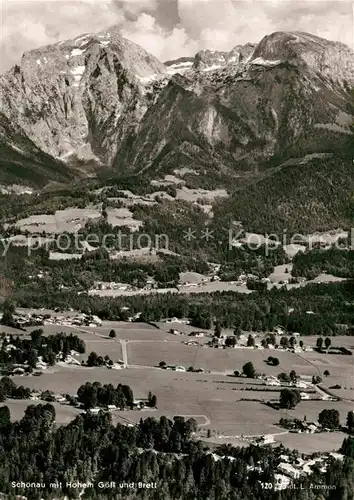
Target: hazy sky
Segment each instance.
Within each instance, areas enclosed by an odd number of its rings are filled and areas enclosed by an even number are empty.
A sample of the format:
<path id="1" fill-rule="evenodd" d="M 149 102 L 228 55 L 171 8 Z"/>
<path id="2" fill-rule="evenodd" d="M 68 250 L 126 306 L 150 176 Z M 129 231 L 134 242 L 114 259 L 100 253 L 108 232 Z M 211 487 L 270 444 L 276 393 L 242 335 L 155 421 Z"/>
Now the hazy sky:
<path id="1" fill-rule="evenodd" d="M 163 61 L 186 55 L 191 55 L 203 48 L 230 50 L 234 45 L 248 42 L 258 42 L 264 35 L 281 30 L 302 30 L 333 40 L 339 40 L 354 48 L 353 23 L 354 2 L 345 0 L 147 0 L 0 0 L 1 17 L 0 22 L 0 73 L 20 61 L 23 52 L 38 47 L 76 36 L 83 33 L 98 31 L 115 24 L 121 27 L 122 35 L 141 45 L 147 50 Z"/>

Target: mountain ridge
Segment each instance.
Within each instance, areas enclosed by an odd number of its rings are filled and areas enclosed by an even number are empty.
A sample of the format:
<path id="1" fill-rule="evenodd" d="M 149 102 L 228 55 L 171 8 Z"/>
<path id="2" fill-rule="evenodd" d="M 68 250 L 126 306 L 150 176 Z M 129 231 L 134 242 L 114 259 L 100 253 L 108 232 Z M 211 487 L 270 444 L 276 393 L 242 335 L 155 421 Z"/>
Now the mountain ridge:
<path id="1" fill-rule="evenodd" d="M 263 38 L 259 43 L 235 47 L 229 52 L 202 50 L 192 58 L 184 58 L 163 64 L 137 45 L 121 37 L 117 29 L 113 27 L 97 34 L 87 34 L 25 53 L 20 66 L 16 66 L 0 77 L 1 111 L 42 153 L 67 166 L 88 162 L 98 169 L 105 166 L 122 173 L 156 172 L 169 173 L 177 166 L 214 171 L 229 179 L 247 176 L 294 156 L 351 149 L 351 125 L 354 114 L 351 87 L 354 83 L 354 55 L 347 46 L 304 33 L 277 32 Z M 9 139 L 2 128 L 1 140 L 8 148 Z"/>

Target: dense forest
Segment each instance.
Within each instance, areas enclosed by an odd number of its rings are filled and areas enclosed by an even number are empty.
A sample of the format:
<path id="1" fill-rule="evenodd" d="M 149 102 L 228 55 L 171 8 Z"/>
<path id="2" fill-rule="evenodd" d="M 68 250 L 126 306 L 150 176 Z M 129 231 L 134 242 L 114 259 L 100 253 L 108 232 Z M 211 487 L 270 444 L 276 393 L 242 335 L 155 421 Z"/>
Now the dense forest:
<path id="1" fill-rule="evenodd" d="M 77 417 L 68 425 L 56 428 L 55 423 L 55 408 L 48 403 L 28 407 L 22 420 L 11 424 L 9 411 L 6 406 L 0 409 L 0 491 L 13 498 L 15 494 L 25 495 L 30 500 L 57 498 L 64 494 L 71 498 L 111 499 L 199 500 L 291 500 L 349 500 L 353 498 L 353 477 L 354 467 L 353 452 L 354 440 L 348 436 L 340 450 L 348 456 L 343 462 L 332 459 L 326 473 L 322 473 L 315 468 L 313 475 L 294 482 L 294 489 L 275 492 L 272 485 L 275 484 L 274 471 L 281 460 L 279 456 L 287 451 L 282 447 L 275 448 L 251 446 L 247 448 L 233 448 L 225 445 L 215 452 L 227 457 L 215 460 L 202 443 L 192 439 L 196 426 L 195 420 L 176 417 L 172 420 L 162 417 L 158 420 L 148 418 L 132 428 L 119 424 L 113 426 L 110 414 L 101 412 L 97 415 L 84 414 Z M 122 483 L 152 483 L 151 489 L 125 488 Z M 72 486 L 78 482 L 91 484 L 85 490 Z M 22 488 L 20 482 L 35 483 L 34 487 Z M 311 488 L 311 484 L 322 485 L 320 492 Z M 264 484 L 270 484 L 271 488 L 264 488 Z M 298 452 L 287 452 L 292 455 Z"/>
<path id="2" fill-rule="evenodd" d="M 259 233 L 276 233 L 281 234 L 283 230 L 287 230 L 288 234 L 307 234 L 317 231 L 325 231 L 340 227 L 349 228 L 354 218 L 354 203 L 352 195 L 354 187 L 353 166 L 353 155 L 354 145 L 351 137 L 346 152 L 338 152 L 325 158 L 313 157 L 303 158 L 303 152 L 296 155 L 291 159 L 270 169 L 262 178 L 256 179 L 243 189 L 237 191 L 235 195 L 226 200 L 216 208 L 215 219 L 216 224 L 225 223 L 232 220 L 242 220 L 245 228 L 249 231 Z"/>
<path id="3" fill-rule="evenodd" d="M 354 277 L 354 250 L 333 247 L 327 250 L 316 249 L 304 253 L 300 252 L 294 257 L 292 275 L 296 277 L 300 276 L 312 279 L 321 274 L 325 273 L 344 278 L 350 278 Z"/>
<path id="4" fill-rule="evenodd" d="M 140 313 L 140 321 L 154 322 L 166 318 L 189 318 L 193 326 L 209 329 L 216 320 L 223 328 L 240 328 L 245 331 L 272 331 L 275 327 L 280 325 L 291 333 L 298 332 L 302 335 L 352 335 L 354 331 L 354 281 L 348 281 L 343 283 L 315 284 L 296 289 L 288 290 L 284 287 L 279 289 L 274 288 L 269 291 L 254 292 L 250 294 L 241 294 L 234 292 L 221 292 L 198 294 L 155 294 L 147 296 L 111 297 L 99 298 L 46 287 L 44 283 L 30 290 L 22 289 L 17 295 L 16 305 L 23 307 L 37 307 L 60 308 L 64 311 L 72 308 L 97 315 L 103 319 L 126 321 L 130 317 Z"/>
<path id="5" fill-rule="evenodd" d="M 34 249 L 10 245 L 0 261 L 0 274 L 13 283 L 15 291 L 44 282 L 48 288 L 66 287 L 80 291 L 86 291 L 97 281 L 124 283 L 140 288 L 146 286 L 148 279 L 152 279 L 157 288 L 174 287 L 178 285 L 180 272 L 192 271 L 208 275 L 211 270 L 207 262 L 217 262 L 221 263 L 220 278 L 225 281 L 238 279 L 241 274 L 251 274 L 263 279 L 273 272 L 275 266 L 289 262 L 285 251 L 280 247 L 268 252 L 264 244 L 258 248 L 244 248 L 229 247 L 227 231 L 222 234 L 222 244 L 216 249 L 212 243 L 204 240 L 192 241 L 188 250 L 182 255 L 173 255 L 164 253 L 165 246 L 181 251 L 185 251 L 181 246 L 185 240 L 181 238 L 182 230 L 173 237 L 182 241 L 177 247 L 172 239 L 173 233 L 160 233 L 160 246 L 156 255 L 152 255 L 152 248 L 147 250 L 150 254 L 150 259 L 135 261 L 127 258 L 111 259 L 107 250 L 98 247 L 104 242 L 108 249 L 126 250 L 139 248 L 140 232 L 127 237 L 128 233 L 121 233 L 121 228 L 112 228 L 103 221 L 86 228 L 78 234 L 61 234 L 49 244 L 47 249 L 37 247 L 38 238 L 33 238 Z M 98 241 L 96 250 L 84 253 L 80 259 L 58 260 L 50 260 L 50 251 L 58 251 L 63 248 L 64 253 L 82 253 L 85 242 L 89 241 L 90 235 L 95 235 Z M 159 235 L 152 232 L 151 236 L 153 243 Z M 164 238 L 161 234 L 168 234 L 168 240 Z"/>

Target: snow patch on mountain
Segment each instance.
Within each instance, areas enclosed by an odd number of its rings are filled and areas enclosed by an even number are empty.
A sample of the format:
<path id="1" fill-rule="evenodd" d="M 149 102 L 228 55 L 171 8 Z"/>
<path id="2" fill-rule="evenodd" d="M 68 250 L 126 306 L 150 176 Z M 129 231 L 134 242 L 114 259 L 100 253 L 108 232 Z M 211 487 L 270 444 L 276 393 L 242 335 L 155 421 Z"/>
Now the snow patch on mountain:
<path id="1" fill-rule="evenodd" d="M 173 75 L 179 73 L 183 74 L 183 73 L 192 68 L 193 64 L 193 62 L 191 61 L 187 61 L 185 62 L 181 62 L 173 64 L 172 64 L 169 66 L 167 66 L 167 72 L 169 75 Z"/>
<path id="2" fill-rule="evenodd" d="M 72 57 L 76 57 L 81 55 L 85 53 L 85 51 L 84 50 L 75 48 L 75 49 L 72 50 L 70 56 Z"/>
<path id="3" fill-rule="evenodd" d="M 214 65 L 202 69 L 203 72 L 209 72 L 219 69 L 223 67 L 222 65 L 214 64 Z"/>
<path id="4" fill-rule="evenodd" d="M 135 75 L 138 80 L 143 84 L 148 84 L 154 81 L 160 80 L 158 79 L 161 78 L 161 75 L 157 74 L 152 74 L 152 75 L 141 77 L 143 76 Z"/>
<path id="5" fill-rule="evenodd" d="M 73 87 L 79 87 L 79 85 L 81 81 L 86 68 L 85 66 L 78 66 L 71 69 L 70 72 L 74 77 L 74 82 Z"/>
<path id="6" fill-rule="evenodd" d="M 279 60 L 267 60 L 261 57 L 258 57 L 251 61 L 252 66 L 253 65 L 257 65 L 270 66 L 274 66 L 279 64 L 283 61 Z"/>

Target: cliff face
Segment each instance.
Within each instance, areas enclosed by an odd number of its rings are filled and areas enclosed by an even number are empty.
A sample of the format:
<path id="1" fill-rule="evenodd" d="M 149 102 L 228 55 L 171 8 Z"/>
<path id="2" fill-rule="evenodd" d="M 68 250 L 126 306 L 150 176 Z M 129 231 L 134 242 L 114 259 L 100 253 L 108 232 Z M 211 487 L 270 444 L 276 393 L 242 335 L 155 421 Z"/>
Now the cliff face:
<path id="1" fill-rule="evenodd" d="M 138 46 L 121 38 L 115 30 L 95 35 L 84 35 L 73 40 L 25 53 L 20 66 L 16 66 L 1 78 L 2 112 L 12 121 L 16 122 L 36 145 L 51 156 L 63 158 L 75 154 L 84 159 L 95 157 L 103 163 L 110 163 L 115 154 L 120 139 L 114 135 L 122 118 L 138 122 L 146 111 L 147 101 L 141 90 L 141 82 L 153 75 L 164 71 L 164 66 Z"/>
<path id="2" fill-rule="evenodd" d="M 350 127 L 353 121 L 354 110 L 351 89 L 354 84 L 354 56 L 348 47 L 304 33 L 275 33 L 266 37 L 257 45 L 237 46 L 229 52 L 202 51 L 193 57 L 163 64 L 140 47 L 120 37 L 116 29 L 112 28 L 106 32 L 86 35 L 24 54 L 20 67 L 16 66 L 0 78 L 1 112 L 17 131 L 17 136 L 32 143 L 32 158 L 44 153 L 51 159 L 59 158 L 70 165 L 79 159 L 98 166 L 106 165 L 122 172 L 169 171 L 181 166 L 187 166 L 205 173 L 212 171 L 233 177 L 249 175 L 271 164 L 312 153 L 350 149 L 353 139 Z M 13 140 L 3 126 L 0 130 L 2 148 L 11 147 Z"/>
<path id="3" fill-rule="evenodd" d="M 234 177 L 251 175 L 269 164 L 273 165 L 292 157 L 300 157 L 306 154 L 349 150 L 353 139 L 350 126 L 353 122 L 354 108 L 350 90 L 354 82 L 353 53 L 344 46 L 304 34 L 277 33 L 262 40 L 253 52 L 247 51 L 243 57 L 230 61 L 225 54 L 205 52 L 197 54 L 192 68 L 187 66 L 188 62 L 179 62 L 179 66 L 184 65 L 182 76 L 173 74 L 167 86 L 162 89 L 155 103 L 142 118 L 137 133 L 130 135 L 129 145 L 123 144 L 115 165 L 123 169 L 158 169 L 166 171 L 177 165 L 198 169 L 204 172 L 212 170 Z"/>

